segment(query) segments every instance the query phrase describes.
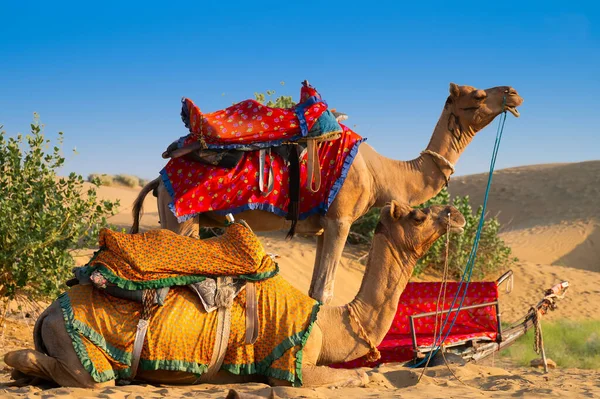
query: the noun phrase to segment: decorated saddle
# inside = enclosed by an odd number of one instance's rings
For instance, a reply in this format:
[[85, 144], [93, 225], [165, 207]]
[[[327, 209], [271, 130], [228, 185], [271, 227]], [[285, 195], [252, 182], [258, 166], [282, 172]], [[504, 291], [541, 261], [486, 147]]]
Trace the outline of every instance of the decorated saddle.
[[276, 108], [266, 106], [255, 100], [249, 99], [233, 105], [223, 110], [210, 113], [202, 113], [199, 108], [188, 98], [183, 98], [181, 116], [184, 123], [191, 133], [186, 142], [197, 141], [207, 149], [228, 149], [251, 150], [270, 147], [275, 147], [287, 142], [329, 139], [340, 133], [341, 129], [336, 117], [328, 108], [327, 104], [318, 92], [305, 80], [301, 89], [300, 102], [292, 108]]
[[[317, 316], [320, 304], [298, 291], [278, 275], [278, 267], [249, 228], [243, 224], [235, 223], [228, 227], [224, 235], [206, 241], [180, 236], [168, 230], [158, 230], [132, 235], [102, 230], [99, 241], [101, 248], [87, 265], [74, 271], [79, 282], [59, 298], [67, 329], [77, 354], [84, 367], [97, 382], [118, 379], [133, 380], [139, 370], [162, 370], [181, 371], [196, 374], [199, 382], [209, 381], [218, 370], [226, 370], [234, 374], [258, 374], [289, 381], [295, 385], [302, 385], [302, 351]], [[141, 292], [141, 304], [127, 296], [122, 292]]]
[[292, 108], [271, 108], [252, 100], [243, 101], [223, 110], [205, 114], [189, 99], [183, 98], [182, 119], [190, 134], [171, 144], [162, 157], [171, 159], [161, 173], [164, 184], [173, 200], [169, 207], [181, 223], [201, 213], [212, 211], [223, 214], [259, 209], [275, 213], [292, 221], [289, 237], [294, 235], [296, 222], [317, 213], [325, 213], [340, 189], [361, 143], [364, 139], [339, 122], [346, 116], [330, 109], [317, 90], [304, 81], [301, 89], [300, 102]]

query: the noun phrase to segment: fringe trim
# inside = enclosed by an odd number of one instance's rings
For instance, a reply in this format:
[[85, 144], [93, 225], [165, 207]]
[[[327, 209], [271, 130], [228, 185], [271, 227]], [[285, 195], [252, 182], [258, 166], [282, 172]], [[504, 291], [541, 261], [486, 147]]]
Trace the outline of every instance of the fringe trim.
[[[216, 275], [202, 275], [178, 276], [154, 280], [142, 281], [128, 280], [118, 276], [105, 265], [99, 263], [95, 265], [88, 265], [86, 272], [98, 271], [110, 282], [123, 289], [128, 290], [159, 289], [165, 287], [190, 285], [194, 283], [204, 281], [207, 277], [216, 278]], [[279, 273], [279, 267], [276, 262], [274, 270], [259, 273], [235, 275], [236, 278], [252, 281], [259, 281], [271, 278], [275, 276]]]
[[[274, 378], [291, 382], [296, 387], [302, 386], [302, 360], [304, 348], [316, 321], [318, 313], [323, 303], [317, 301], [313, 308], [307, 327], [302, 331], [286, 339], [276, 346], [270, 354], [261, 361], [257, 363], [243, 364], [224, 364], [221, 368], [237, 375], [243, 375], [258, 374]], [[299, 345], [300, 347], [296, 354], [295, 369], [293, 373], [283, 370], [271, 368], [272, 363], [280, 358], [289, 350]]]
[[122, 370], [116, 370], [112, 369], [101, 372], [98, 371], [91, 360], [81, 337], [80, 332], [75, 326], [73, 310], [67, 293], [64, 293], [57, 297], [62, 310], [67, 332], [71, 339], [75, 351], [84, 368], [96, 382], [100, 383], [112, 380], [118, 377], [123, 377], [129, 374], [129, 368]]

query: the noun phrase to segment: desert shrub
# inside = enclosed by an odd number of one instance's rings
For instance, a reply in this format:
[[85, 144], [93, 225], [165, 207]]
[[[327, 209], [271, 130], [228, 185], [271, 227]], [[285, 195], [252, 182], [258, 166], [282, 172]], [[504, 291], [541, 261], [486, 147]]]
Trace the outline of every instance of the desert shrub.
[[[564, 319], [552, 322], [542, 321], [542, 330], [546, 356], [555, 361], [559, 367], [567, 368], [600, 369], [600, 321], [592, 320], [573, 321]], [[520, 338], [511, 346], [500, 354], [509, 358], [517, 364], [523, 366], [529, 366], [530, 360], [541, 357], [533, 349], [533, 341], [534, 337], [533, 330], [529, 330], [526, 335]]]
[[[254, 93], [255, 100], [269, 107], [280, 108], [290, 108], [296, 105], [296, 102], [294, 101], [292, 96], [279, 96], [273, 100], [273, 95], [276, 94], [275, 90], [267, 90], [266, 93]], [[279, 83], [284, 87], [285, 83], [283, 81]]]
[[114, 182], [113, 176], [105, 174], [101, 174], [93, 173], [89, 175], [87, 180], [88, 182], [92, 182], [96, 180], [96, 179], [103, 185], [107, 186], [111, 186], [115, 183]]
[[123, 185], [124, 186], [133, 188], [138, 186], [140, 181], [138, 177], [130, 175], [123, 174], [119, 174], [114, 176], [114, 182], [117, 184]]
[[[13, 297], [20, 292], [32, 297], [48, 297], [56, 294], [62, 289], [74, 263], [72, 252], [78, 249], [97, 245], [98, 230], [106, 224], [106, 217], [114, 215], [119, 203], [98, 199], [95, 186], [84, 191], [84, 178], [72, 172], [68, 177], [57, 177], [57, 171], [66, 163], [61, 151], [63, 136], [60, 132], [56, 143], [52, 148], [49, 140], [44, 137], [41, 126], [36, 118], [31, 127], [31, 134], [24, 137], [20, 134], [13, 138], [7, 137], [4, 131], [0, 132], [0, 300]], [[100, 179], [94, 177], [93, 186], [101, 185]]]
[[[454, 278], [461, 277], [468, 260], [473, 244], [482, 210], [481, 206], [475, 213], [469, 203], [469, 196], [453, 198], [452, 204], [465, 216], [466, 223], [463, 234], [450, 233], [449, 256], [449, 271]], [[489, 273], [512, 264], [516, 260], [511, 255], [511, 250], [499, 236], [500, 222], [495, 218], [489, 218], [485, 221], [482, 231], [474, 271], [477, 277], [482, 277]], [[446, 240], [442, 238], [436, 241], [430, 249], [417, 263], [414, 274], [419, 274], [426, 269], [440, 271], [444, 270]], [[365, 215], [355, 222], [351, 228], [350, 238], [353, 242], [362, 241], [368, 242], [372, 239], [375, 227], [379, 219], [380, 208], [373, 208]], [[419, 207], [427, 207], [433, 205], [447, 205], [451, 202], [448, 190], [444, 189], [437, 195]]]
[[87, 182], [91, 182], [95, 179], [99, 179], [102, 185], [109, 186], [119, 185], [134, 188], [139, 186], [141, 187], [145, 186], [148, 182], [148, 180], [136, 176], [124, 174], [113, 175], [93, 173], [88, 176]]

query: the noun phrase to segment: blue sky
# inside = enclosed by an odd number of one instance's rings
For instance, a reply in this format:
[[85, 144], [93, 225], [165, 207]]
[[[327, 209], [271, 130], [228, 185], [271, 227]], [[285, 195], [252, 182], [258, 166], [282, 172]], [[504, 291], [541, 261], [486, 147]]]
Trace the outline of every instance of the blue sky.
[[[600, 159], [600, 8], [592, 2], [399, 2], [279, 2], [259, 1], [139, 3], [129, 2], [9, 2], [0, 2], [0, 123], [9, 135], [27, 131], [34, 111], [39, 113], [49, 136], [54, 137], [59, 130], [65, 132], [65, 151], [77, 147], [78, 155], [68, 154], [67, 172], [129, 173], [153, 179], [166, 162], [159, 156], [171, 141], [187, 133], [179, 116], [181, 96], [189, 97], [205, 111], [220, 109], [269, 89], [298, 98], [301, 80], [308, 79], [331, 105], [351, 115], [348, 123], [382, 154], [397, 159], [413, 159], [426, 145], [447, 97], [449, 81], [484, 88], [500, 85], [514, 86], [525, 99], [519, 120], [509, 115], [497, 167]], [[458, 175], [487, 171], [495, 130], [495, 124], [479, 134], [458, 163]]]

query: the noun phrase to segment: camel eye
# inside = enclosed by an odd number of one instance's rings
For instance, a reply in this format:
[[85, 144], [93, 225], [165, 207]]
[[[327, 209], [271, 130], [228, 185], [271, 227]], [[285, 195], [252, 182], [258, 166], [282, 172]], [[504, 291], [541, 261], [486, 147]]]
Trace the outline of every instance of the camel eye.
[[415, 225], [419, 225], [423, 223], [427, 218], [427, 214], [423, 213], [422, 211], [412, 210], [409, 215]]

